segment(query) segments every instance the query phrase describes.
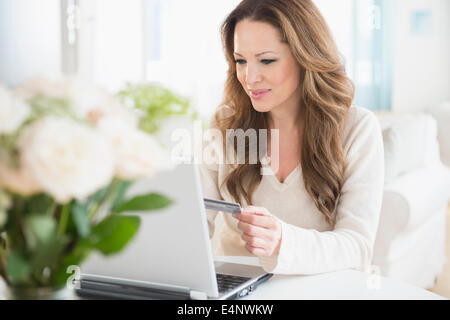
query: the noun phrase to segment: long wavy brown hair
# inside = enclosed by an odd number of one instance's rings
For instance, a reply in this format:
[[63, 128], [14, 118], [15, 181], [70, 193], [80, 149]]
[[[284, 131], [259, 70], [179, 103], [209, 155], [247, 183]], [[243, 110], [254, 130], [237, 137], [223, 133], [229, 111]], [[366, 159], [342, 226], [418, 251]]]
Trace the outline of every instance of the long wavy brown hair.
[[[342, 145], [342, 135], [348, 113], [354, 97], [354, 85], [346, 75], [345, 68], [329, 28], [321, 14], [311, 0], [244, 0], [232, 11], [221, 26], [222, 43], [229, 67], [222, 104], [232, 109], [232, 116], [224, 117], [219, 107], [215, 115], [215, 124], [225, 138], [227, 129], [257, 129], [268, 129], [268, 114], [255, 111], [250, 99], [237, 78], [234, 50], [234, 32], [237, 23], [244, 19], [268, 23], [278, 29], [284, 42], [288, 44], [294, 57], [300, 66], [301, 100], [299, 107], [303, 118], [303, 132], [301, 136], [301, 163], [304, 185], [319, 211], [324, 215], [327, 222], [331, 225], [335, 224], [334, 212], [343, 184], [346, 162]], [[244, 198], [248, 205], [252, 205], [252, 195], [262, 179], [260, 158], [257, 164], [246, 163], [237, 166], [224, 180], [228, 191], [233, 198], [239, 202]], [[248, 160], [249, 147], [246, 140], [246, 159]]]

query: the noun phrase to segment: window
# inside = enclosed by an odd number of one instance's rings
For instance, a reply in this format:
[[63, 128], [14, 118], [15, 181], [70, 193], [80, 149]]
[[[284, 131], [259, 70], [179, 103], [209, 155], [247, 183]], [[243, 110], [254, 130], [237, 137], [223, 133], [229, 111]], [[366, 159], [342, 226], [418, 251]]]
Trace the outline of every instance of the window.
[[56, 73], [60, 71], [61, 65], [60, 39], [61, 35], [60, 28], [60, 5], [59, 0], [35, 0], [31, 1], [27, 0], [0, 0], [0, 83], [13, 87], [33, 76], [40, 73]]
[[81, 23], [79, 41], [79, 72], [111, 91], [116, 91], [122, 88], [126, 82], [136, 82], [144, 80], [145, 73], [144, 66], [144, 4], [145, 0], [78, 0], [81, 12]]
[[190, 97], [200, 116], [209, 117], [221, 102], [227, 67], [222, 47], [220, 35], [220, 27], [226, 16], [240, 1], [236, 0], [219, 1], [191, 0], [146, 0], [146, 28], [147, 32], [146, 55], [146, 80], [159, 82], [181, 94]]
[[[77, 71], [114, 92], [122, 88], [126, 82], [155, 81], [190, 99], [202, 118], [209, 118], [221, 102], [227, 68], [220, 37], [220, 27], [226, 16], [241, 0], [63, 0], [67, 7], [71, 2], [79, 6], [77, 22], [76, 67]], [[315, 0], [329, 25], [345, 62], [347, 71], [357, 86], [355, 104], [375, 110], [391, 109], [392, 65], [392, 0]], [[0, 39], [1, 49], [0, 56], [5, 63], [0, 72], [1, 81], [13, 85], [36, 73], [66, 71], [67, 56], [74, 52], [66, 52], [61, 44], [61, 33], [66, 31], [60, 15], [65, 13], [58, 0], [41, 0], [38, 5], [45, 17], [45, 23], [40, 23], [29, 8], [29, 1], [23, 0], [0, 1]], [[11, 38], [9, 30], [13, 30], [15, 36]]]
[[392, 76], [393, 54], [393, 1], [389, 0], [354, 0], [354, 6], [353, 32], [354, 36], [354, 65], [353, 78], [356, 85], [356, 91], [355, 104], [374, 110], [390, 110], [392, 106]]

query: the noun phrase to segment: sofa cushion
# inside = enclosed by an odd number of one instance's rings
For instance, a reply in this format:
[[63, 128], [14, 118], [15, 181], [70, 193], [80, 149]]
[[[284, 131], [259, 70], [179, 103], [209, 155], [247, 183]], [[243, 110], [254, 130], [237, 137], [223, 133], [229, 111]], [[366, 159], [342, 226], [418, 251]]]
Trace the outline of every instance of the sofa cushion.
[[436, 119], [438, 128], [438, 140], [440, 144], [441, 158], [442, 162], [448, 166], [450, 166], [450, 105], [450, 101], [449, 101], [429, 110], [432, 116]]
[[450, 170], [445, 166], [437, 163], [434, 167], [425, 167], [403, 175], [399, 177], [394, 181], [386, 185], [384, 189], [382, 210], [381, 214], [380, 223], [387, 225], [391, 228], [395, 227], [395, 233], [399, 234], [403, 232], [408, 232], [419, 227], [429, 219], [431, 214], [440, 208], [447, 205], [450, 198]]
[[423, 228], [440, 215], [445, 216], [447, 206], [450, 196], [450, 170], [442, 164], [433, 167], [423, 168], [404, 175], [400, 177], [394, 182], [385, 186], [384, 190], [382, 207], [376, 239], [374, 246], [374, 262], [381, 263], [392, 263], [401, 258], [408, 252], [410, 247], [414, 246], [410, 240], [413, 239], [413, 235], [420, 233]]
[[402, 166], [403, 158], [402, 160], [401, 143], [401, 139], [398, 133], [398, 131], [391, 128], [387, 128], [382, 132], [384, 147], [385, 176], [385, 184], [392, 181], [403, 171]]
[[433, 287], [435, 278], [441, 271], [446, 261], [445, 252], [446, 206], [445, 206], [434, 213], [431, 219], [412, 232], [402, 233], [397, 236], [389, 242], [382, 242], [386, 239], [377, 238], [374, 249], [374, 254], [372, 263], [381, 269], [381, 275], [405, 281], [417, 286], [425, 288]]
[[378, 117], [383, 131], [383, 135], [385, 164], [385, 183], [389, 183], [402, 174], [413, 171], [415, 169], [435, 164], [439, 161], [439, 149], [437, 139], [437, 128], [436, 121], [429, 115], [421, 113], [415, 114], [393, 115]]

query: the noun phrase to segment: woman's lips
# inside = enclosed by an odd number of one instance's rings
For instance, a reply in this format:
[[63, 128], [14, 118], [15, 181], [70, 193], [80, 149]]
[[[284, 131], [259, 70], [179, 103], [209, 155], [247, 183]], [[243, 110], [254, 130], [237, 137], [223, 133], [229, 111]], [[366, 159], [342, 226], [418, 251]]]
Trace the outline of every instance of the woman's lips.
[[265, 97], [271, 90], [269, 89], [264, 89], [262, 90], [250, 90], [251, 96], [253, 99], [258, 100], [259, 100]]

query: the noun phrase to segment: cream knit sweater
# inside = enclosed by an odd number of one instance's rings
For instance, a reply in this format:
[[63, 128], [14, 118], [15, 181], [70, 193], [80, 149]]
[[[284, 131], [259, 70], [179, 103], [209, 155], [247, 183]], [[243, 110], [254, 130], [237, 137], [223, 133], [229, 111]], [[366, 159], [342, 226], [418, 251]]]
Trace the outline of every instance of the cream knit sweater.
[[[348, 164], [343, 187], [336, 209], [336, 225], [332, 230], [305, 189], [302, 178], [302, 170], [300, 164], [281, 184], [274, 175], [264, 175], [253, 196], [253, 205], [267, 208], [275, 216], [280, 220], [282, 228], [282, 241], [278, 255], [259, 260], [266, 271], [277, 274], [313, 274], [329, 272], [349, 268], [363, 270], [371, 264], [374, 243], [377, 230], [382, 200], [384, 177], [384, 157], [381, 130], [377, 119], [371, 111], [354, 106], [350, 110], [349, 116], [343, 139], [343, 145]], [[211, 236], [218, 237], [213, 248], [214, 255], [237, 256], [253, 256], [244, 248], [244, 242], [241, 238], [241, 232], [237, 227], [237, 220], [229, 214], [207, 210], [208, 222]], [[210, 165], [202, 164], [200, 170], [204, 196], [209, 198], [233, 201], [225, 186], [219, 188], [231, 169], [229, 165], [214, 164]], [[221, 218], [220, 228], [215, 228], [216, 218]], [[246, 202], [240, 205], [247, 206]]]

